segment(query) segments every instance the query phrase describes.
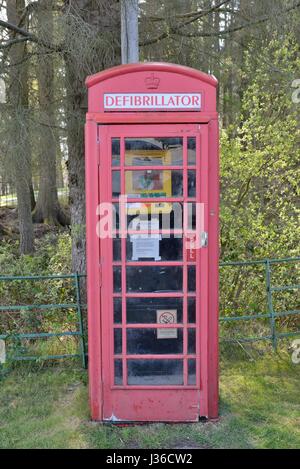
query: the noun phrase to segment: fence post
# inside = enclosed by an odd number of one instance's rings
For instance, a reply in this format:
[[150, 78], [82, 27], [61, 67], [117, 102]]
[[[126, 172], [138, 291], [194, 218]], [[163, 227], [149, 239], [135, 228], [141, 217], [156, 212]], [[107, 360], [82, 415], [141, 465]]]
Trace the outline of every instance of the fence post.
[[82, 315], [81, 306], [80, 285], [79, 280], [79, 275], [76, 271], [75, 278], [76, 291], [77, 311], [78, 321], [79, 325], [80, 339], [80, 345], [82, 360], [83, 367], [86, 369], [87, 368], [86, 353], [85, 347], [84, 332]]
[[273, 347], [276, 352], [277, 349], [277, 345], [276, 324], [276, 319], [274, 314], [273, 301], [272, 293], [271, 280], [271, 268], [270, 259], [266, 260], [266, 286], [268, 305], [268, 311], [270, 315], [270, 322], [272, 341]]

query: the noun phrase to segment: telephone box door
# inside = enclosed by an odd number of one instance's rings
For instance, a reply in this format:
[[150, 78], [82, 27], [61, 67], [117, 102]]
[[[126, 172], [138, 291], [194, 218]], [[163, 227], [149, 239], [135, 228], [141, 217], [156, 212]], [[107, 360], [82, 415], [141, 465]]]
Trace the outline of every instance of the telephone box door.
[[207, 243], [208, 217], [208, 125], [202, 124], [149, 125], [102, 125], [97, 128], [100, 141], [99, 174], [100, 199], [98, 233], [100, 238], [102, 363], [103, 421], [197, 421], [201, 415], [207, 415], [207, 361], [208, 261]]

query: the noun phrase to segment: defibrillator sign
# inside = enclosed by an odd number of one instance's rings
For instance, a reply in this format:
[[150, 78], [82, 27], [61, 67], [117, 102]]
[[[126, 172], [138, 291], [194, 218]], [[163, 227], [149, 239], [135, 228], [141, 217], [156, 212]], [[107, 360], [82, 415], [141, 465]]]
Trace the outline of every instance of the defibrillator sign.
[[181, 111], [189, 110], [194, 111], [201, 111], [201, 93], [148, 93], [150, 94], [142, 93], [111, 93], [109, 94], [104, 94], [104, 111], [115, 110], [125, 111], [138, 110], [166, 110], [170, 111], [174, 110]]

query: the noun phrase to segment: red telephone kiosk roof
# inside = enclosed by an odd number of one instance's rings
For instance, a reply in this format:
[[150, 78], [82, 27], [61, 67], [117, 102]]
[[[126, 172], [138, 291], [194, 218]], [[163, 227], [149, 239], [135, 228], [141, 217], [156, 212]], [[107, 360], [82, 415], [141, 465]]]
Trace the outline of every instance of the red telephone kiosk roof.
[[87, 87], [90, 88], [98, 83], [103, 81], [114, 77], [132, 73], [145, 71], [146, 72], [152, 71], [174, 73], [197, 79], [203, 82], [211, 85], [217, 88], [218, 83], [217, 79], [213, 76], [204, 73], [189, 67], [184, 66], [175, 64], [154, 62], [148, 62], [146, 63], [130, 64], [117, 66], [97, 73], [93, 75], [87, 77], [85, 82]]
[[[151, 111], [152, 116], [156, 113], [180, 113], [180, 119], [185, 122], [184, 113], [188, 113], [192, 116], [199, 115], [208, 115], [208, 120], [216, 117], [216, 90], [218, 83], [216, 78], [194, 69], [184, 66], [166, 63], [150, 63], [144, 63], [123, 65], [111, 68], [88, 77], [85, 82], [88, 89], [88, 113], [93, 114], [92, 118], [95, 118], [95, 114], [106, 116], [105, 120], [115, 120], [114, 114], [127, 114], [129, 123], [131, 119], [129, 115], [137, 112], [142, 113]], [[146, 101], [150, 97], [152, 105], [145, 109], [132, 106], [117, 106], [112, 110], [105, 106], [105, 97], [118, 94], [122, 97], [126, 94], [129, 103], [130, 95], [136, 94], [143, 94]], [[184, 99], [183, 104], [171, 107], [167, 106], [157, 106], [157, 101], [153, 101], [156, 94], [162, 99], [162, 95], [181, 97]], [[187, 102], [189, 97], [195, 96], [195, 100], [201, 95], [199, 108], [183, 105]]]

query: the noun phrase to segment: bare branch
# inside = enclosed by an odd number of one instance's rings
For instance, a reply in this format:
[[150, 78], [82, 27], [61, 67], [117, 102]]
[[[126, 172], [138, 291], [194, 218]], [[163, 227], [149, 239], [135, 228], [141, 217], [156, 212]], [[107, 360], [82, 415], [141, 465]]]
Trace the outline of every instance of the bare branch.
[[[183, 27], [201, 18], [200, 17], [196, 17], [191, 21], [183, 23], [175, 27], [170, 25], [169, 28], [158, 36], [157, 37], [140, 42], [140, 46], [145, 46], [153, 44], [158, 42], [166, 38], [171, 35], [177, 35], [191, 38], [198, 37], [218, 37], [237, 32], [238, 31], [267, 22], [272, 19], [272, 15], [266, 15], [261, 18], [256, 20], [250, 21], [244, 24], [231, 28], [221, 31], [209, 33], [203, 32], [196, 32], [190, 33], [182, 31], [181, 30]], [[282, 14], [286, 14], [300, 7], [300, 0], [296, 4], [282, 11]], [[205, 16], [204, 14], [201, 16]]]
[[[166, 38], [171, 34], [176, 34], [182, 27], [186, 26], [215, 11], [219, 9], [231, 0], [223, 0], [216, 5], [207, 10], [203, 10], [186, 14], [187, 16], [183, 15], [177, 15], [182, 17], [188, 17], [188, 20], [175, 27], [173, 26], [169, 26], [169, 29], [159, 35], [155, 38], [140, 42], [139, 46], [144, 46], [153, 44], [158, 42]], [[178, 16], [176, 15], [175, 18]], [[192, 18], [189, 17], [192, 16]]]
[[11, 39], [13, 40], [6, 41], [3, 43], [1, 44], [0, 42], [0, 49], [4, 49], [8, 48], [13, 45], [19, 43], [28, 41], [28, 38], [26, 37], [18, 37], [20, 38]]
[[18, 25], [19, 27], [24, 24], [24, 21], [28, 14], [29, 14], [37, 8], [38, 4], [38, 2], [36, 1], [32, 1], [34, 2], [29, 3], [25, 8], [23, 13], [20, 18]]
[[58, 51], [58, 52], [62, 51], [62, 46], [58, 46], [51, 44], [49, 44], [38, 38], [37, 36], [26, 30], [6, 21], [0, 19], [0, 25], [4, 28], [17, 34], [19, 34], [24, 38], [24, 42], [26, 40], [42, 45], [47, 48], [53, 50]]
[[[188, 37], [204, 37], [221, 36], [236, 32], [244, 29], [264, 23], [272, 19], [272, 15], [266, 15], [261, 18], [257, 20], [250, 21], [244, 24], [222, 31], [220, 31], [216, 33], [186, 33], [179, 31], [176, 32], [181, 36]], [[296, 9], [300, 7], [300, 0], [298, 3], [282, 11], [282, 14], [285, 14]]]
[[19, 27], [18, 26], [8, 22], [0, 19], [0, 26], [1, 26], [6, 29], [14, 32], [15, 33], [22, 35], [24, 37], [26, 37], [34, 42], [38, 42], [38, 38], [33, 34]]
[[[205, 16], [215, 11], [220, 10], [222, 6], [230, 2], [232, 0], [225, 0], [214, 6], [208, 9], [204, 10], [199, 10], [187, 13], [174, 15], [175, 20], [176, 19], [188, 19], [192, 18], [193, 22], [194, 21], [200, 17]], [[168, 20], [164, 17], [152, 16], [146, 16], [142, 19], [146, 19], [148, 21], [159, 22]], [[230, 11], [233, 12], [232, 8]]]

